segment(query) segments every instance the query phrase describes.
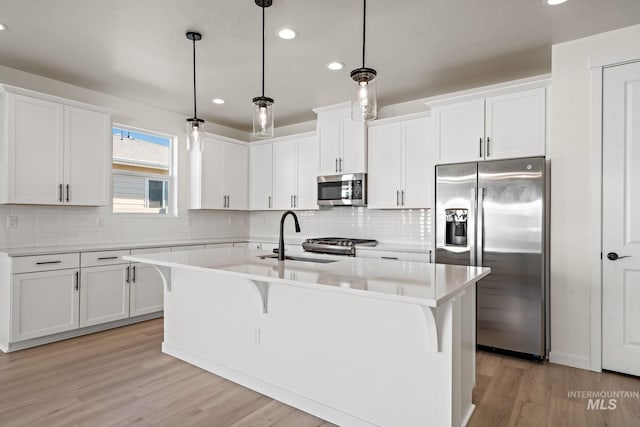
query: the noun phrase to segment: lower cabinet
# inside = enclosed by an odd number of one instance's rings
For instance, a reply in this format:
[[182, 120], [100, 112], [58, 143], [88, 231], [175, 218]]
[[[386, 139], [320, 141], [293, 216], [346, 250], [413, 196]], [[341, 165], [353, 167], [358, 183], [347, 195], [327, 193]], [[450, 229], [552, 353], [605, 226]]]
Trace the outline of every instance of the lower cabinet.
[[131, 280], [129, 288], [129, 313], [130, 317], [156, 312], [163, 310], [163, 284], [158, 272], [151, 265], [140, 263], [131, 263]]
[[84, 327], [122, 319], [129, 317], [129, 294], [131, 275], [131, 268], [128, 263], [125, 264], [82, 268], [80, 286], [80, 327]]
[[79, 324], [79, 293], [78, 288], [79, 268], [16, 274], [12, 276], [11, 303], [11, 341], [21, 341], [76, 329]]

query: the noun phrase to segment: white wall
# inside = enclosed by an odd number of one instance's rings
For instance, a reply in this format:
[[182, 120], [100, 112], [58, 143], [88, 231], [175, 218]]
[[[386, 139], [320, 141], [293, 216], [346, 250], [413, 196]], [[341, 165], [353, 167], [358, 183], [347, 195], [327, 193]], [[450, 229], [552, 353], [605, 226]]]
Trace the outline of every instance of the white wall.
[[[0, 247], [26, 247], [74, 244], [154, 242], [191, 239], [232, 238], [247, 238], [249, 228], [248, 213], [204, 211], [186, 211], [188, 192], [188, 160], [185, 137], [185, 117], [154, 107], [57, 81], [0, 65], [0, 82], [11, 85], [104, 107], [111, 109], [113, 122], [167, 134], [179, 136], [177, 155], [178, 191], [178, 217], [170, 218], [127, 215], [114, 215], [110, 206], [97, 208], [56, 206], [38, 206], [0, 205]], [[227, 127], [206, 123], [206, 131], [247, 141], [249, 134]], [[6, 226], [7, 216], [17, 216], [18, 227], [10, 230]]]
[[630, 27], [556, 45], [552, 48], [552, 85], [550, 141], [552, 155], [551, 202], [551, 281], [551, 361], [588, 369], [590, 365], [590, 303], [590, 262], [589, 249], [594, 236], [590, 235], [589, 224], [590, 192], [591, 108], [591, 83], [590, 60], [604, 55], [637, 48], [640, 38], [640, 24]]

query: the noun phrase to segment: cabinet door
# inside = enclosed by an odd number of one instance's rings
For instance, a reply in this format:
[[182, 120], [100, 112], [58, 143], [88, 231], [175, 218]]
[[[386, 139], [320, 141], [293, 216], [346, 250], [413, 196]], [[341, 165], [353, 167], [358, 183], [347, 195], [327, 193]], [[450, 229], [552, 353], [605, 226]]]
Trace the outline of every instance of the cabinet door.
[[340, 110], [321, 113], [318, 116], [318, 129], [320, 161], [319, 170], [319, 175], [329, 175], [338, 173], [338, 161], [341, 156], [340, 150], [342, 131], [342, 124], [344, 113]]
[[228, 197], [228, 204], [227, 208], [238, 210], [246, 210], [248, 207], [248, 146], [230, 143], [225, 143], [225, 155], [226, 161], [225, 166], [225, 193]]
[[439, 164], [484, 160], [484, 100], [480, 99], [436, 108], [433, 116], [436, 129], [436, 140]]
[[276, 142], [274, 145], [274, 194], [273, 208], [277, 209], [291, 209], [293, 204], [292, 198], [296, 191], [297, 157], [297, 141], [293, 139]]
[[402, 173], [402, 122], [395, 122], [386, 124], [370, 126], [368, 130], [368, 154], [369, 158], [368, 165], [368, 208], [395, 208], [400, 207], [400, 191], [402, 187], [401, 177]]
[[37, 204], [60, 204], [60, 187], [63, 183], [63, 105], [22, 95], [7, 94], [8, 122], [8, 136], [7, 165], [8, 169], [7, 202], [12, 203]]
[[486, 103], [486, 134], [487, 138], [486, 151], [486, 159], [497, 159], [533, 156], [540, 156], [545, 154], [546, 116], [546, 104], [545, 87], [531, 90], [487, 98]]
[[431, 119], [426, 117], [408, 120], [403, 122], [404, 146], [403, 158], [404, 168], [403, 184], [401, 197], [403, 208], [431, 208], [431, 190], [434, 184], [435, 170], [433, 143], [430, 130]]
[[129, 317], [129, 290], [130, 268], [128, 264], [83, 268], [81, 272], [80, 289], [80, 327], [90, 326]]
[[78, 291], [76, 289], [78, 269], [61, 270], [32, 273], [14, 274], [12, 278], [12, 319], [11, 342], [20, 341], [71, 330], [78, 327], [79, 299]]
[[64, 180], [65, 188], [64, 203], [73, 205], [102, 206], [109, 205], [109, 185], [111, 174], [112, 153], [111, 148], [111, 122], [108, 114], [72, 107], [64, 106], [65, 117], [64, 144]]
[[364, 122], [359, 122], [351, 120], [349, 110], [346, 110], [346, 117], [341, 122], [341, 162], [339, 162], [340, 169], [340, 173], [362, 173], [367, 171], [366, 158], [366, 137], [365, 139], [366, 126]]
[[251, 210], [266, 210], [271, 208], [273, 203], [273, 143], [266, 143], [249, 147], [250, 168], [249, 167], [250, 181], [249, 189], [250, 191], [249, 205]]
[[207, 138], [203, 140], [204, 142], [204, 148], [202, 154], [196, 151], [192, 152], [192, 159], [196, 158], [195, 163], [197, 170], [192, 171], [196, 176], [192, 178], [192, 183], [199, 187], [200, 204], [192, 208], [207, 209], [224, 209], [224, 175], [225, 171], [224, 166], [225, 157], [224, 142]]
[[316, 136], [302, 138], [298, 141], [297, 166], [297, 189], [295, 201], [295, 209], [318, 209], [317, 200], [317, 187], [318, 165], [318, 140]]
[[130, 317], [161, 311], [163, 310], [163, 294], [164, 292], [162, 279], [157, 271], [150, 265], [138, 263], [132, 263], [131, 268], [130, 299]]

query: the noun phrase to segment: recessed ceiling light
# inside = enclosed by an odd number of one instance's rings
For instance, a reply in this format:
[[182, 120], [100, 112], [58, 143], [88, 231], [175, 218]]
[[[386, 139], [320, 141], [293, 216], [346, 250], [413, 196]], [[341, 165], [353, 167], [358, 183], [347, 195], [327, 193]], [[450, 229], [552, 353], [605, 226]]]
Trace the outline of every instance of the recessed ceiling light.
[[211, 101], [215, 104], [223, 104], [225, 103], [224, 99], [218, 98], [211, 99], [213, 100]]
[[344, 66], [345, 65], [341, 62], [339, 62], [335, 61], [337, 62], [332, 62], [328, 64], [327, 63], [327, 68], [334, 71], [341, 70]]
[[288, 40], [292, 39], [296, 37], [296, 33], [293, 29], [287, 28], [282, 28], [277, 31], [277, 35], [281, 38], [287, 40]]
[[548, 5], [558, 5], [563, 3], [567, 1], [568, 0], [546, 0]]
[[7, 26], [5, 24], [1, 23], [0, 24], [0, 31], [8, 29], [7, 28]]

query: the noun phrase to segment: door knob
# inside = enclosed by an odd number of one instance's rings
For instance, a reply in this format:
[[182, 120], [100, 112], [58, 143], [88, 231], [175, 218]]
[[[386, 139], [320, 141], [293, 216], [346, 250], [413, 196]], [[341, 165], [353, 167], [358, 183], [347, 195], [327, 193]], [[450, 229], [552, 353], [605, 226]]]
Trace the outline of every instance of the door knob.
[[629, 257], [631, 256], [620, 256], [616, 253], [614, 252], [610, 252], [607, 254], [607, 258], [612, 261], [613, 261], [620, 259]]

